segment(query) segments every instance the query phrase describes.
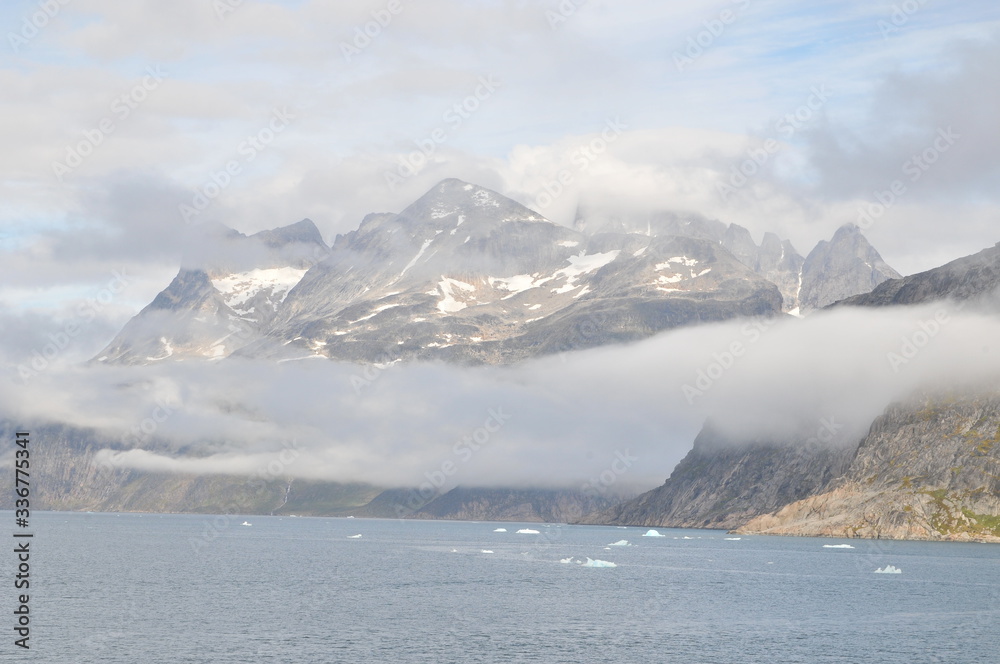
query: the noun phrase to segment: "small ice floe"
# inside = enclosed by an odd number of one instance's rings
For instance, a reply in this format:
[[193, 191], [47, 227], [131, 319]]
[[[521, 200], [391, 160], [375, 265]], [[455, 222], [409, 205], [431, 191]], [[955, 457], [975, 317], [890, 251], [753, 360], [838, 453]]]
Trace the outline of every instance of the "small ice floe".
[[822, 548], [839, 549], [854, 549], [855, 547], [849, 544], [838, 544], [836, 545], [822, 545]]
[[726, 537], [728, 538], [723, 538], [724, 540], [729, 541], [739, 541], [743, 538], [739, 537]]
[[609, 568], [618, 567], [615, 563], [587, 557], [586, 562], [582, 565], [586, 567], [605, 568]]
[[653, 529], [651, 529], [642, 535], [644, 537], [665, 537], [664, 535], [660, 534], [657, 530]]
[[495, 551], [484, 549], [480, 551], [482, 552], [480, 553], [487, 554], [493, 554], [494, 552]]
[[624, 540], [620, 540], [615, 542], [608, 545], [609, 546], [619, 546], [623, 547], [634, 546], [628, 542], [630, 541]]
[[694, 538], [688, 536], [684, 536], [680, 538], [683, 540], [693, 540]]
[[874, 571], [874, 573], [887, 574], [901, 574], [902, 570], [899, 568], [897, 568], [890, 564], [883, 568], [879, 568]]
[[245, 522], [242, 522], [241, 526], [252, 526], [252, 524], [247, 521], [243, 521]]
[[540, 534], [540, 531], [534, 529], [530, 529], [526, 528], [524, 529], [520, 529], [515, 533], [520, 534]]
[[457, 553], [458, 551], [458, 550], [454, 548], [450, 551], [453, 553]]
[[361, 534], [358, 534], [354, 535], [348, 536], [348, 538], [353, 539], [357, 539], [362, 538], [362, 536]]
[[354, 519], [355, 517], [351, 515], [352, 516], [348, 516], [345, 518], [350, 519]]
[[574, 562], [574, 559], [571, 555], [571, 557], [560, 559], [559, 563], [566, 564], [570, 564]]
[[493, 531], [494, 532], [499, 533], [503, 532], [507, 532], [507, 529], [503, 528], [498, 528]]

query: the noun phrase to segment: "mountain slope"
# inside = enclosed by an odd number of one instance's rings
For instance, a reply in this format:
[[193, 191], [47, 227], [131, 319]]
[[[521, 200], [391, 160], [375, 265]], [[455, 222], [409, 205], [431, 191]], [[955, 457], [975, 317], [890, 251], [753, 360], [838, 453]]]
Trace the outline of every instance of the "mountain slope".
[[873, 424], [844, 475], [803, 500], [795, 501], [774, 513], [755, 518], [738, 529], [746, 533], [885, 538], [978, 540], [1000, 542], [1000, 399], [996, 395], [927, 396], [912, 403], [891, 405]]
[[975, 254], [952, 261], [943, 266], [910, 276], [886, 281], [869, 292], [841, 300], [836, 305], [868, 306], [914, 305], [947, 298], [961, 301], [975, 298], [992, 296], [995, 301], [1000, 286], [1000, 243]]
[[793, 501], [809, 496], [823, 487], [846, 468], [854, 451], [848, 448], [811, 447], [803, 441], [731, 441], [719, 434], [707, 424], [697, 436], [692, 450], [677, 466], [663, 485], [600, 513], [588, 515], [581, 523], [665, 527], [718, 528], [730, 529], [740, 526], [753, 517], [771, 512]]
[[130, 365], [169, 361], [221, 359], [261, 336], [273, 323], [275, 315], [288, 293], [312, 265], [330, 252], [312, 221], [307, 219], [292, 225], [247, 236], [229, 229], [208, 229], [204, 236], [209, 245], [218, 249], [196, 267], [182, 267], [176, 277], [152, 302], [129, 321], [121, 331], [96, 357], [97, 362]]
[[856, 225], [847, 224], [836, 231], [830, 242], [821, 241], [806, 258], [802, 267], [801, 290], [799, 296], [800, 305], [803, 312], [820, 308], [856, 294], [867, 293], [886, 280], [900, 278], [899, 274], [884, 262], [878, 252], [870, 245]]

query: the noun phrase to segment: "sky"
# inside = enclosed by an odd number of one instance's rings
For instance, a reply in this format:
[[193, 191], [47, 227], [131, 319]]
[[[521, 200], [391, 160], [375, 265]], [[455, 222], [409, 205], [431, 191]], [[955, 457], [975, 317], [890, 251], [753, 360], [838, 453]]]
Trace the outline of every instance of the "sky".
[[[921, 272], [1000, 241], [1000, 131], [1000, 6], [990, 0], [877, 2], [758, 0], [670, 3], [639, 0], [454, 0], [337, 2], [37, 0], [4, 2], [0, 10], [0, 139], [4, 148], [0, 179], [0, 358], [10, 367], [32, 356], [41, 340], [75, 325], [59, 358], [69, 370], [96, 352], [176, 274], [192, 224], [219, 222], [246, 233], [312, 218], [328, 241], [356, 228], [367, 212], [398, 212], [444, 178], [455, 177], [495, 189], [559, 223], [571, 225], [581, 209], [588, 214], [692, 213], [746, 226], [758, 242], [767, 230], [789, 239], [802, 255], [845, 223], [859, 223], [886, 261], [904, 275]], [[688, 445], [696, 417], [677, 425]], [[199, 207], [192, 221], [184, 206]]]

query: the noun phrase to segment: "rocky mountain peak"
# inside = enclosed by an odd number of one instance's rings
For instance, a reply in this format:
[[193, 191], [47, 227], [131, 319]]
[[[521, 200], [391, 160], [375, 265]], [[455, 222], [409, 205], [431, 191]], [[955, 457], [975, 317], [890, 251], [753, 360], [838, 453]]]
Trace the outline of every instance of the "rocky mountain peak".
[[849, 296], [869, 292], [884, 281], [902, 276], [886, 263], [855, 224], [845, 224], [836, 231], [830, 241], [821, 241], [806, 258], [802, 270], [802, 283], [799, 298], [802, 310], [806, 311], [823, 307]]

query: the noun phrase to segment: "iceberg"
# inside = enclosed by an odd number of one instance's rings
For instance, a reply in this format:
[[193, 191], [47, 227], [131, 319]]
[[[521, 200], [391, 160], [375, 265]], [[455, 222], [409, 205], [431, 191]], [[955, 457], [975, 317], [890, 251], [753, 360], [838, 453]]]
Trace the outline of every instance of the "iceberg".
[[610, 544], [607, 546], [619, 546], [623, 547], [632, 546], [627, 540], [620, 540], [618, 541]]
[[358, 539], [362, 537], [362, 535], [361, 534], [358, 534], [354, 535], [348, 536], [348, 538], [353, 539]]
[[739, 541], [743, 538], [739, 537], [726, 537], [728, 538], [724, 538], [724, 540], [729, 541]]
[[491, 550], [482, 549], [484, 550], [481, 550], [481, 553], [486, 554], [492, 554], [495, 552]]
[[498, 533], [503, 532], [507, 532], [507, 529], [503, 528], [498, 528], [493, 531], [494, 532]]
[[646, 537], [665, 537], [664, 535], [660, 534], [657, 530], [653, 529], [651, 529], [641, 536]]
[[245, 526], [252, 526], [252, 524], [247, 521], [245, 521], [240, 525]]
[[823, 548], [840, 549], [854, 549], [855, 547], [849, 544], [839, 544], [837, 545], [822, 545]]
[[903, 570], [897, 568], [890, 564], [883, 568], [879, 568], [874, 571], [874, 573], [887, 574], [901, 574]]
[[540, 534], [540, 531], [532, 529], [526, 529], [528, 528], [524, 529], [521, 529], [517, 531], [516, 530], [517, 534]]
[[605, 568], [609, 568], [618, 567], [615, 563], [607, 561], [591, 559], [592, 558], [587, 557], [586, 562], [582, 564], [586, 567]]
[[571, 555], [571, 557], [560, 559], [559, 563], [565, 564], [569, 564], [575, 561], [574, 560], [574, 559]]

